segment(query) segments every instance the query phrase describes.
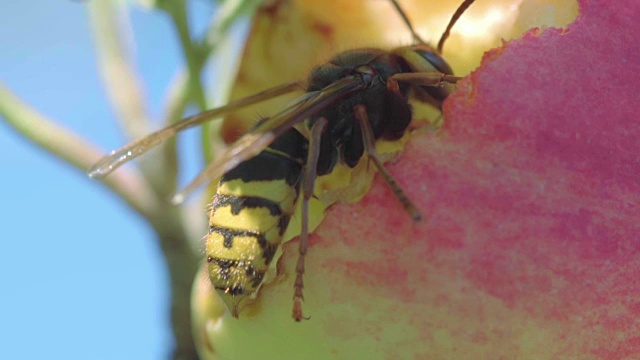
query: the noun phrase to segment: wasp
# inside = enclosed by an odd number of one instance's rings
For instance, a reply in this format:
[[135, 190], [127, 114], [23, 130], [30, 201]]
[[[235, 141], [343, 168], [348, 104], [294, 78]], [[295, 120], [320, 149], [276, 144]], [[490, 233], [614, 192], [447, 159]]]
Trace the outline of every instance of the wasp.
[[318, 176], [330, 174], [339, 162], [353, 169], [365, 155], [380, 173], [413, 220], [420, 221], [421, 214], [384, 166], [376, 151], [376, 140], [398, 140], [407, 132], [412, 118], [412, 110], [408, 99], [411, 91], [415, 98], [440, 109], [451, 90], [446, 84], [455, 84], [459, 79], [441, 55], [443, 45], [455, 23], [474, 0], [465, 0], [452, 16], [435, 49], [423, 41], [396, 0], [390, 0], [413, 35], [415, 44], [388, 50], [369, 48], [350, 50], [339, 54], [311, 71], [306, 81], [283, 84], [185, 119], [113, 151], [98, 161], [88, 172], [91, 177], [100, 178], [183, 130], [206, 122], [243, 107], [302, 89], [306, 92], [280, 113], [261, 120], [204, 169], [186, 188], [174, 196], [174, 202], [179, 202], [197, 187], [219, 179], [219, 183], [210, 208], [209, 232], [206, 236], [206, 250], [209, 276], [214, 287], [234, 317], [238, 317], [239, 305], [258, 290], [281, 242], [297, 203], [301, 202], [302, 224], [294, 290], [293, 317], [297, 322], [305, 318], [302, 312], [304, 263], [308, 240], [309, 201], [314, 195], [314, 185]]

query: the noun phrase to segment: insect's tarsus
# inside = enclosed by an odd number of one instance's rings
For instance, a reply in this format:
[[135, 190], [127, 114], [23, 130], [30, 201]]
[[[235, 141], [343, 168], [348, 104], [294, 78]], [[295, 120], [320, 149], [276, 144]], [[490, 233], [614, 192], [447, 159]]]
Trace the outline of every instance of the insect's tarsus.
[[304, 299], [303, 292], [304, 285], [303, 281], [303, 277], [305, 270], [304, 262], [308, 247], [309, 230], [308, 226], [309, 212], [309, 201], [314, 195], [314, 188], [317, 172], [318, 161], [320, 154], [320, 143], [322, 134], [327, 126], [328, 122], [326, 118], [321, 117], [313, 124], [310, 135], [307, 162], [304, 169], [302, 188], [303, 196], [301, 206], [301, 233], [299, 243], [299, 254], [296, 266], [296, 278], [294, 282], [294, 297], [293, 316], [296, 321], [300, 321], [305, 318], [302, 311], [301, 303]]

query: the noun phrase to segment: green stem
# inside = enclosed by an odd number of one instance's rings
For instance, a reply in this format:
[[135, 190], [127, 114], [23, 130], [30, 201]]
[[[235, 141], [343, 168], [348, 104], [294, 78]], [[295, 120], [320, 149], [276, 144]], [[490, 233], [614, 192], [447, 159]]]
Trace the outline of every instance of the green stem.
[[[175, 346], [172, 358], [194, 360], [198, 358], [195, 348], [192, 335], [190, 303], [190, 290], [200, 257], [189, 240], [189, 232], [183, 219], [182, 209], [171, 205], [168, 200], [175, 189], [178, 170], [175, 141], [171, 140], [164, 144], [161, 152], [151, 152], [140, 159], [139, 163], [142, 174], [149, 184], [144, 189], [154, 193], [156, 201], [147, 219], [157, 233], [160, 247], [169, 271], [171, 290], [171, 316], [173, 333], [175, 338]], [[103, 76], [106, 90], [126, 132], [130, 137], [137, 138], [149, 133], [151, 122], [146, 110], [142, 83], [135, 68], [135, 64], [128, 55], [129, 43], [122, 26], [128, 24], [127, 8], [119, 2], [99, 0], [89, 2], [91, 19], [99, 60], [99, 69]], [[119, 170], [105, 179], [108, 181], [123, 170]]]
[[[86, 174], [86, 170], [101, 157], [103, 152], [99, 150], [74, 133], [58, 125], [53, 121], [42, 115], [22, 101], [0, 81], [0, 114], [6, 123], [28, 140], [67, 163]], [[113, 191], [136, 211], [148, 220], [153, 218], [157, 205], [157, 199], [154, 193], [149, 190], [149, 186], [143, 177], [139, 174], [126, 169], [122, 169], [105, 179], [103, 184]]]
[[[211, 22], [205, 38], [198, 42], [191, 38], [187, 13], [184, 0], [180, 1], [169, 1], [162, 4], [165, 11], [169, 13], [176, 29], [187, 64], [188, 74], [187, 88], [190, 94], [202, 112], [208, 108], [206, 94], [201, 79], [201, 72], [209, 57], [226, 38], [227, 33], [231, 25], [243, 14], [251, 14], [261, 2], [257, 0], [227, 0], [221, 4]], [[204, 124], [201, 128], [201, 136], [202, 152], [205, 163], [212, 161], [211, 140], [209, 136], [209, 124]]]
[[[92, 1], [88, 3], [91, 27], [98, 57], [98, 69], [101, 74], [107, 95], [121, 125], [129, 139], [138, 138], [148, 134], [151, 128], [151, 121], [146, 108], [146, 104], [144, 87], [133, 60], [129, 53], [132, 41], [125, 30], [130, 26], [126, 4], [116, 1]], [[160, 198], [169, 197], [175, 190], [177, 173], [168, 172], [166, 168], [177, 169], [175, 148], [170, 141], [161, 152], [151, 152], [139, 160], [140, 167], [144, 176]]]
[[159, 244], [162, 250], [170, 274], [171, 302], [170, 313], [175, 345], [171, 359], [176, 360], [199, 360], [195, 347], [191, 314], [191, 289], [202, 255], [193, 251], [189, 237], [189, 233], [182, 219], [182, 209], [164, 202], [162, 210], [150, 223], [159, 235]]
[[91, 27], [97, 54], [98, 68], [108, 96], [118, 118], [129, 139], [134, 139], [143, 136], [149, 132], [150, 126], [149, 116], [145, 107], [145, 97], [142, 83], [129, 53], [132, 43], [127, 30], [130, 26], [126, 5], [116, 1], [90, 1], [88, 5]]
[[[186, 6], [185, 1], [171, 1], [166, 4], [165, 9], [169, 14], [177, 31], [181, 46], [187, 65], [189, 76], [189, 92], [191, 96], [195, 101], [200, 110], [203, 111], [207, 109], [206, 95], [201, 80], [201, 71], [207, 58], [207, 54], [201, 54], [200, 48], [195, 45], [191, 38]], [[211, 148], [210, 141], [208, 141], [208, 133], [206, 124], [202, 128], [202, 152], [206, 163], [212, 160]]]

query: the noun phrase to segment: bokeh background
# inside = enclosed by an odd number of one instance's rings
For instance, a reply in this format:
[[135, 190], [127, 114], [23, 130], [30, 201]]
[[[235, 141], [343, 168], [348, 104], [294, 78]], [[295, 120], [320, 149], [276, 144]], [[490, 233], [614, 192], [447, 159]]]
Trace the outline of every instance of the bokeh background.
[[[29, 143], [0, 120], [0, 287], [0, 359], [159, 359], [167, 357], [171, 346], [167, 276], [152, 228], [97, 182]], [[119, 130], [106, 98], [96, 67], [96, 60], [88, 20], [87, 1], [58, 0], [0, 1], [0, 80], [23, 100], [47, 116], [107, 151], [121, 145], [126, 141]], [[178, 41], [168, 17], [162, 13], [131, 5], [130, 22], [131, 44], [136, 63], [145, 87], [149, 112], [157, 119], [161, 117], [166, 88], [183, 64]], [[194, 146], [189, 146], [189, 140], [198, 136], [192, 132], [181, 137], [183, 179], [192, 176], [201, 163]], [[203, 30], [216, 7], [207, 0], [189, 1], [191, 21], [195, 31]], [[204, 84], [211, 85], [213, 81], [210, 70]], [[242, 23], [237, 34], [242, 38]]]

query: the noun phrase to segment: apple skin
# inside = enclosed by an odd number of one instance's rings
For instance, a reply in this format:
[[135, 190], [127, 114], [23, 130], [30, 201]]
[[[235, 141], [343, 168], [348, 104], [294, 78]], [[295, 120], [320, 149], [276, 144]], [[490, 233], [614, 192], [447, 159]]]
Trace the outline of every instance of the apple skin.
[[437, 133], [416, 132], [399, 159], [387, 167], [425, 216], [423, 222], [413, 223], [379, 177], [365, 197], [357, 204], [336, 204], [327, 210], [322, 224], [312, 233], [306, 265], [304, 312], [312, 318], [297, 324], [290, 319], [292, 289], [298, 240], [285, 244], [277, 282], [264, 286], [255, 305], [237, 320], [227, 314], [204, 324], [207, 347], [216, 359], [280, 358], [290, 359], [640, 359], [640, 65], [640, 2], [581, 1], [581, 16], [566, 29], [535, 30], [488, 53], [479, 68], [459, 84], [457, 91], [444, 103], [444, 127]]

